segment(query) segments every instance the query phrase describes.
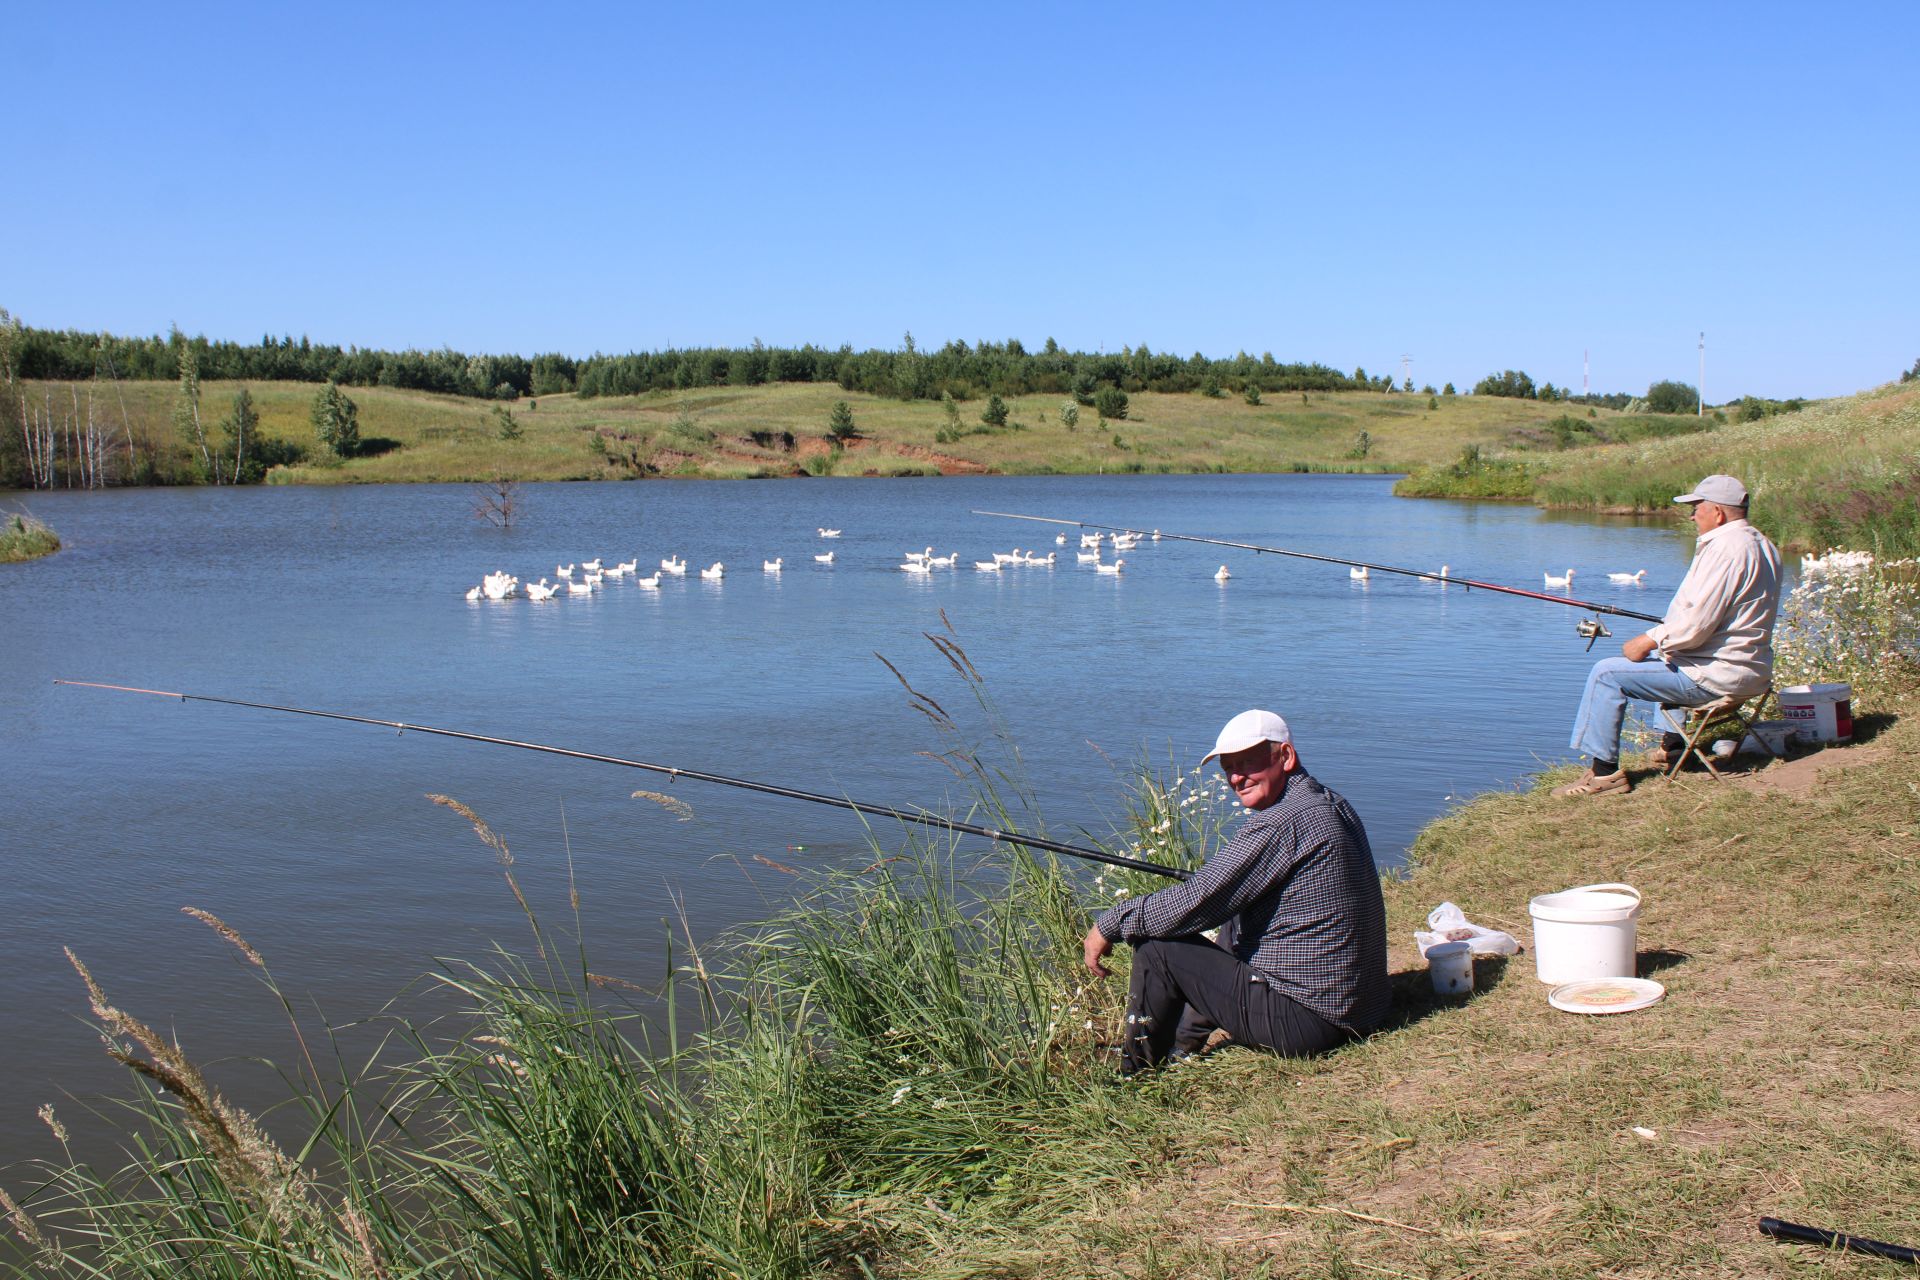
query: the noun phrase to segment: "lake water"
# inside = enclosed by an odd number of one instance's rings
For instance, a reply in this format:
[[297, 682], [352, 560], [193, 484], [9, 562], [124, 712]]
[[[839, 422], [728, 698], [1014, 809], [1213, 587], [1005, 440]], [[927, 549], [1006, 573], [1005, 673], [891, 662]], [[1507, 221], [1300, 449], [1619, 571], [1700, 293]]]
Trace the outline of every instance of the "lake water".
[[[769, 910], [794, 882], [754, 860], [831, 863], [865, 855], [859, 820], [842, 812], [681, 781], [670, 789], [694, 808], [690, 823], [628, 795], [665, 779], [492, 747], [254, 711], [53, 686], [60, 677], [314, 707], [540, 741], [883, 803], [957, 803], [946, 768], [918, 753], [941, 746], [877, 652], [984, 738], [984, 719], [923, 634], [950, 623], [1005, 715], [1054, 838], [1109, 833], [1134, 762], [1195, 764], [1225, 718], [1256, 704], [1287, 716], [1308, 769], [1356, 803], [1383, 865], [1399, 865], [1415, 832], [1456, 798], [1503, 785], [1560, 758], [1587, 664], [1572, 609], [1395, 577], [1353, 583], [1345, 568], [1174, 542], [1144, 543], [1114, 577], [1073, 562], [987, 574], [968, 567], [995, 549], [1054, 545], [1050, 528], [969, 514], [984, 507], [1243, 540], [1540, 588], [1542, 571], [1577, 567], [1575, 594], [1658, 614], [1683, 572], [1693, 545], [1678, 524], [1564, 518], [1527, 507], [1394, 500], [1387, 477], [1133, 476], [529, 485], [511, 531], [477, 523], [468, 486], [200, 489], [17, 496], [66, 540], [59, 556], [0, 569], [5, 930], [0, 930], [0, 1071], [11, 1084], [0, 1118], [0, 1151], [39, 1150], [36, 1105], [123, 1087], [85, 1024], [85, 994], [60, 953], [73, 946], [120, 1005], [179, 1035], [198, 1056], [269, 1051], [277, 1012], [227, 947], [179, 908], [218, 914], [266, 954], [283, 986], [339, 1022], [369, 1015], [442, 956], [478, 956], [495, 941], [520, 946], [526, 931], [489, 851], [423, 793], [444, 792], [471, 804], [507, 838], [535, 907], [565, 925], [570, 864], [594, 969], [646, 984], [660, 980], [677, 901], [697, 939]], [[592, 598], [468, 603], [462, 594], [493, 568], [530, 580], [594, 555], [652, 566], [672, 552], [691, 566], [655, 593], [612, 580]], [[962, 567], [919, 578], [898, 571], [903, 551], [960, 551]], [[1643, 587], [1610, 586], [1604, 572], [1643, 569]], [[720, 584], [690, 572], [717, 559], [728, 566]]]

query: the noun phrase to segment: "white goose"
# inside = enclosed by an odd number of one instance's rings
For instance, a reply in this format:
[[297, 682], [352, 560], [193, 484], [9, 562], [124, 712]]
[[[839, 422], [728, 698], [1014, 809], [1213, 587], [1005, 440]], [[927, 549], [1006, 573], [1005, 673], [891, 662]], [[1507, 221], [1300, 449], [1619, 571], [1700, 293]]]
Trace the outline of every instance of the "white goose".
[[604, 578], [604, 574], [600, 572], [583, 574], [583, 580], [589, 587], [596, 588], [601, 586]]
[[931, 573], [931, 566], [925, 559], [919, 560], [909, 560], [899, 565], [899, 569], [910, 574], [917, 574], [926, 575]]
[[1575, 573], [1575, 569], [1569, 568], [1563, 576], [1557, 576], [1543, 572], [1543, 579], [1546, 586], [1550, 588], [1558, 587], [1563, 588], [1570, 587]]
[[831, 529], [823, 527], [817, 527], [818, 536], [822, 538], [839, 538], [843, 532], [839, 529]]
[[477, 602], [482, 598], [483, 590], [481, 586], [477, 585], [468, 590], [465, 594], [465, 599], [470, 602]]
[[562, 579], [570, 579], [575, 569], [575, 565], [569, 564], [565, 566], [556, 566], [555, 575]]
[[951, 553], [944, 557], [931, 557], [927, 562], [931, 567], [948, 568], [954, 567], [957, 561], [957, 553]]
[[1350, 579], [1357, 581], [1365, 581], [1369, 580], [1370, 576], [1369, 570], [1364, 566], [1350, 566]]
[[763, 573], [778, 576], [782, 573], [783, 558], [778, 557], [770, 561], [763, 561]]
[[637, 571], [637, 559], [619, 563], [608, 567], [603, 571], [606, 576], [618, 578]]
[[1103, 536], [1100, 532], [1081, 536], [1080, 545], [1084, 548], [1097, 548], [1101, 544]]
[[1077, 562], [1082, 564], [1091, 563], [1099, 563], [1101, 559], [1101, 554], [1100, 550], [1096, 548], [1093, 552], [1080, 552], [1076, 553]]
[[924, 551], [918, 552], [909, 551], [904, 553], [904, 559], [909, 562], [924, 562], [931, 559], [933, 548], [929, 546]]
[[716, 561], [711, 567], [700, 570], [700, 575], [703, 579], [716, 581], [724, 578], [724, 564]]
[[1162, 532], [1157, 528], [1151, 532], [1151, 540], [1156, 542], [1162, 540]]
[[990, 561], [974, 561], [974, 568], [981, 572], [1000, 572], [1003, 566], [1001, 561], [995, 560]]
[[481, 583], [483, 595], [489, 600], [501, 600], [511, 597], [519, 584], [518, 578], [502, 571], [486, 575]]
[[1067, 535], [1063, 532], [1056, 535], [1055, 542], [1057, 546], [1064, 546], [1067, 542]]
[[1021, 549], [1016, 548], [1010, 553], [991, 553], [994, 561], [1002, 565], [1021, 562], [1023, 557]]
[[594, 560], [580, 562], [580, 568], [586, 572], [591, 573], [599, 573], [602, 569], [602, 562], [597, 556]]
[[1617, 573], [1609, 572], [1608, 577], [1610, 582], [1618, 584], [1634, 584], [1643, 580], [1647, 571], [1643, 569], [1633, 573]]
[[684, 576], [687, 569], [686, 560], [670, 557], [660, 562], [660, 567], [663, 572], [675, 576]]
[[593, 587], [584, 581], [576, 582], [570, 580], [565, 583], [569, 595], [592, 595]]
[[1023, 558], [1022, 563], [1031, 566], [1053, 567], [1057, 553], [1049, 552], [1047, 556], [1042, 557], [1029, 553]]
[[559, 585], [548, 586], [543, 583], [528, 584], [525, 589], [530, 599], [536, 602], [550, 600], [560, 589]]
[[834, 563], [835, 553], [831, 551], [827, 553], [814, 555], [813, 559], [818, 563], [830, 565]]
[[1120, 559], [1111, 564], [1098, 564], [1094, 567], [1098, 573], [1110, 575], [1117, 575], [1121, 573], [1124, 560]]
[[650, 589], [657, 589], [660, 584], [661, 573], [657, 572], [649, 577], [635, 577], [635, 583], [638, 587]]
[[1213, 576], [1216, 581], [1224, 583], [1229, 580], [1232, 576], [1227, 566], [1222, 564]]

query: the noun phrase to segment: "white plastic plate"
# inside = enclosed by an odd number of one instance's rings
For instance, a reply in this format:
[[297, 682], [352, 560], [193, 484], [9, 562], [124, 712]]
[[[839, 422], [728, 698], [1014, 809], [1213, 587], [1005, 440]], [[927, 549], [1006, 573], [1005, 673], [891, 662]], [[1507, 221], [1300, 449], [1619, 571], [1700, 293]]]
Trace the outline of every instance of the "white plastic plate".
[[1629, 1012], [1649, 1007], [1664, 998], [1665, 990], [1662, 984], [1651, 980], [1636, 978], [1609, 978], [1577, 981], [1556, 986], [1549, 992], [1548, 1001], [1553, 1007], [1567, 1012], [1585, 1014], [1609, 1014]]

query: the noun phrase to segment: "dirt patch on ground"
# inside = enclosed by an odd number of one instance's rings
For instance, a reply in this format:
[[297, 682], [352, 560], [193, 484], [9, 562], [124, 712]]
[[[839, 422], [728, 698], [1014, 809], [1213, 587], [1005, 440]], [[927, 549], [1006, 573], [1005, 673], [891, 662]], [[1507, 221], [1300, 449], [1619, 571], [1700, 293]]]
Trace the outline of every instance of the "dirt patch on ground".
[[1758, 791], [1779, 793], [1798, 799], [1805, 799], [1817, 789], [1823, 777], [1870, 765], [1886, 763], [1891, 750], [1883, 745], [1830, 746], [1799, 758], [1769, 762], [1765, 767], [1731, 777], [1736, 784]]

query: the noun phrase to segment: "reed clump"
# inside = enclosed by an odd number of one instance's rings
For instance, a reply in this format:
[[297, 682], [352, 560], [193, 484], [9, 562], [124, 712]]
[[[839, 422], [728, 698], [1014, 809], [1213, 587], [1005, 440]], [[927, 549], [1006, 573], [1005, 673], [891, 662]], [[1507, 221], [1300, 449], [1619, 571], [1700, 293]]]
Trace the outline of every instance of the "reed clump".
[[54, 553], [61, 548], [61, 540], [51, 528], [31, 515], [24, 513], [9, 513], [0, 520], [0, 563], [15, 563], [34, 559]]

